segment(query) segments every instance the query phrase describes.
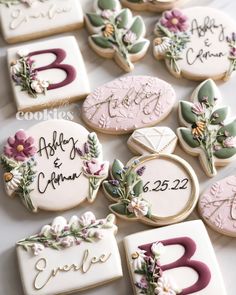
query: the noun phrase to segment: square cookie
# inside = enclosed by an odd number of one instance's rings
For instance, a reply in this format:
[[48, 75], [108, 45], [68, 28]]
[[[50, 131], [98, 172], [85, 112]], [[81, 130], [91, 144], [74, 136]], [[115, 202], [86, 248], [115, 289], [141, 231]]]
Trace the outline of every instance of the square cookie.
[[70, 36], [29, 44], [8, 49], [8, 62], [11, 82], [18, 111], [33, 111], [50, 107], [55, 107], [67, 103], [73, 102], [83, 98], [89, 94], [90, 90], [87, 74], [82, 56], [75, 37]]
[[191, 294], [204, 295], [226, 295], [226, 293], [218, 264], [217, 263], [214, 251], [205, 227], [201, 220], [196, 220], [152, 230], [142, 232], [126, 237], [124, 241], [127, 259], [134, 290], [134, 294], [141, 294], [174, 295], [178, 294], [183, 295]]
[[122, 277], [122, 271], [119, 251], [115, 237], [117, 231], [117, 227], [114, 223], [116, 218], [111, 214], [103, 219], [97, 219], [92, 212], [87, 212], [80, 216], [72, 216], [68, 221], [62, 216], [54, 218], [52, 224], [43, 226], [40, 232], [35, 235], [22, 240], [17, 243], [17, 255], [24, 293], [26, 295], [47, 295], [68, 294], [101, 285]]
[[0, 1], [0, 16], [2, 31], [5, 40], [9, 43], [14, 43], [33, 39], [58, 33], [61, 33], [79, 28], [83, 26], [83, 12], [79, 0], [32, 0], [28, 1], [18, 0], [12, 1]]

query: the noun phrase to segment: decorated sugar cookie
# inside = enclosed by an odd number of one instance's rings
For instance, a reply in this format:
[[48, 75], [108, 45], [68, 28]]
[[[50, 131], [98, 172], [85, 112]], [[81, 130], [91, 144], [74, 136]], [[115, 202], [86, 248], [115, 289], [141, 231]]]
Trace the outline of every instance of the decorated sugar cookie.
[[96, 197], [101, 182], [107, 177], [109, 163], [103, 160], [101, 145], [95, 133], [89, 133], [85, 128], [78, 124], [69, 121], [61, 120], [50, 120], [37, 124], [26, 131], [22, 130], [17, 131], [14, 135], [9, 137], [5, 145], [1, 160], [4, 171], [4, 182], [7, 194], [11, 197], [15, 196], [19, 198], [29, 211], [36, 212], [40, 209], [53, 211], [64, 210], [77, 206], [86, 199], [89, 202], [93, 202]]
[[142, 18], [138, 16], [133, 17], [131, 11], [128, 9], [122, 9], [119, 0], [95, 0], [95, 13], [87, 13], [85, 18], [88, 30], [92, 34], [89, 38], [89, 43], [95, 52], [99, 55], [105, 58], [113, 58], [116, 62], [124, 71], [129, 72], [134, 69], [133, 63], [141, 59], [146, 54], [150, 41], [144, 38], [146, 31], [145, 25]]
[[111, 214], [104, 219], [97, 219], [92, 212], [86, 212], [80, 217], [74, 216], [68, 221], [63, 217], [59, 216], [54, 219], [51, 225], [44, 225], [39, 233], [24, 239], [17, 243], [17, 254], [22, 282], [25, 295], [45, 295], [68, 294], [72, 292], [79, 291], [101, 285], [122, 277], [122, 271], [119, 251], [115, 237], [118, 227], [114, 224], [115, 216]]
[[217, 87], [212, 80], [206, 80], [197, 87], [193, 93], [191, 101], [193, 102], [181, 101], [179, 107], [179, 116], [181, 124], [185, 126], [178, 129], [178, 136], [181, 144], [186, 152], [199, 157], [200, 162], [204, 170], [209, 177], [217, 175], [216, 166], [223, 166], [234, 160], [236, 157], [236, 119], [229, 117], [229, 108], [220, 104], [221, 96]]
[[164, 12], [158, 23], [156, 24], [155, 31], [156, 37], [153, 42], [154, 56], [158, 59], [164, 59], [168, 69], [175, 77], [184, 77], [193, 80], [203, 80], [210, 78], [217, 80], [221, 79], [228, 80], [233, 72], [236, 70], [236, 23], [231, 18], [220, 11], [209, 7], [194, 7], [181, 10], [173, 9], [174, 10]]
[[130, 8], [131, 9], [140, 11], [145, 10], [143, 11], [159, 12], [176, 7], [180, 5], [185, 2], [187, 1], [185, 0], [122, 0], [123, 5]]
[[213, 229], [221, 233], [229, 236], [236, 237], [236, 176], [232, 175], [227, 177], [212, 184], [201, 196], [199, 202], [199, 211], [202, 217], [207, 224]]
[[83, 59], [76, 40], [74, 37], [61, 37], [61, 38], [44, 41], [30, 44], [8, 49], [8, 59], [10, 78], [17, 107], [18, 110], [23, 111], [36, 110], [48, 107], [53, 107], [78, 100], [85, 97], [90, 93], [90, 89]]
[[[124, 166], [118, 159], [114, 161], [111, 168], [111, 179], [103, 182], [103, 188], [106, 195], [109, 199], [116, 203], [109, 206], [111, 211], [120, 217], [127, 220], [137, 220], [150, 225], [156, 226], [160, 226], [182, 221], [190, 214], [196, 205], [198, 198], [199, 189], [198, 180], [193, 169], [186, 161], [177, 156], [162, 152], [174, 149], [176, 142], [176, 136], [166, 128], [165, 129], [172, 137], [159, 136], [153, 140], [152, 135], [154, 128], [150, 128], [150, 132], [146, 129], [146, 137], [142, 140], [142, 146], [137, 142], [134, 143], [129, 140], [129, 145], [132, 150], [136, 150], [136, 154], [142, 151], [143, 155], [132, 159]], [[155, 154], [149, 154], [151, 141], [158, 147]], [[163, 131], [163, 127], [159, 131], [160, 135]], [[134, 138], [137, 131], [130, 138]]]
[[2, 31], [5, 40], [9, 43], [14, 43], [28, 40], [77, 29], [83, 26], [83, 12], [79, 1], [75, 0], [0, 0], [0, 16]]
[[149, 76], [128, 76], [116, 79], [98, 88], [87, 97], [83, 104], [82, 115], [85, 122], [90, 127], [103, 133], [118, 134], [129, 133], [138, 128], [140, 128], [155, 125], [166, 117], [171, 111], [175, 103], [176, 95], [174, 90], [171, 85], [162, 80]]
[[200, 295], [217, 294], [227, 295], [220, 271], [210, 239], [204, 226], [200, 220], [195, 220], [157, 229], [145, 231], [127, 236], [124, 240], [127, 261], [133, 285], [134, 294], [159, 295], [187, 295], [196, 294]]

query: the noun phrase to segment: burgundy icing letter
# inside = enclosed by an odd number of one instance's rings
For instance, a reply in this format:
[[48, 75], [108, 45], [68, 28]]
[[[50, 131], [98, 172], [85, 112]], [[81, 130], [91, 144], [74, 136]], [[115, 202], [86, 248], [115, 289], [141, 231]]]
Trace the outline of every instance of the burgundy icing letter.
[[[161, 269], [164, 271], [176, 268], [184, 267], [188, 267], [194, 269], [198, 274], [198, 280], [191, 286], [187, 288], [183, 289], [180, 295], [185, 295], [194, 293], [200, 291], [206, 287], [207, 287], [211, 279], [211, 273], [207, 265], [202, 262], [194, 260], [190, 260], [196, 251], [196, 244], [191, 238], [187, 237], [179, 237], [181, 238], [167, 239], [169, 240], [159, 241], [165, 246], [176, 245], [180, 245], [184, 247], [185, 251], [182, 257], [175, 261], [169, 264], [161, 265]], [[138, 248], [146, 251], [146, 255], [151, 256], [151, 250], [152, 242], [151, 244], [143, 245]]]
[[51, 64], [41, 67], [34, 69], [39, 72], [51, 69], [58, 69], [63, 70], [66, 74], [66, 78], [61, 82], [49, 85], [48, 90], [51, 90], [59, 88], [67, 85], [71, 83], [75, 80], [76, 76], [76, 71], [74, 67], [70, 65], [65, 64], [61, 64], [66, 57], [66, 53], [63, 49], [55, 48], [57, 49], [52, 49], [35, 51], [30, 53], [29, 54], [30, 57], [38, 55], [50, 53], [55, 54], [56, 58]]

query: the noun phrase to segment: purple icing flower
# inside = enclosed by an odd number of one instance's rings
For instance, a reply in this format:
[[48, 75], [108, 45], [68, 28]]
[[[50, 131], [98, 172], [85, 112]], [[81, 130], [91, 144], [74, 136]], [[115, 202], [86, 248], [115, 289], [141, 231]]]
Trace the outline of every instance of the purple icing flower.
[[15, 135], [14, 137], [9, 137], [8, 139], [8, 143], [5, 145], [4, 150], [4, 154], [8, 157], [10, 157], [18, 161], [22, 161], [22, 162], [33, 156], [34, 156], [37, 151], [36, 147], [33, 145], [34, 141], [33, 137], [29, 137], [27, 138], [26, 134], [23, 130], [19, 130]]
[[180, 10], [174, 9], [173, 10], [165, 12], [160, 20], [161, 25], [162, 25], [170, 30], [170, 31], [175, 33], [180, 32], [184, 32], [188, 29], [187, 16], [183, 15], [183, 14]]
[[200, 103], [195, 103], [192, 108], [192, 112], [198, 115], [203, 115], [201, 114], [205, 113], [206, 108], [204, 104]]
[[137, 174], [138, 176], [142, 176], [146, 168], [147, 167], [143, 166], [137, 170]]
[[107, 181], [112, 185], [115, 186], [119, 186], [119, 181], [117, 180], [111, 180]]
[[236, 47], [232, 47], [230, 51], [230, 56], [236, 58]]

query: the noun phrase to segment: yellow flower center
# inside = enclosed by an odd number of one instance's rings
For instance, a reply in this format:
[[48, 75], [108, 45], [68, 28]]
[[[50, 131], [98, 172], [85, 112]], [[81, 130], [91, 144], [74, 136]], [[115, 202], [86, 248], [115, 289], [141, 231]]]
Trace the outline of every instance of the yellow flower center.
[[17, 149], [18, 152], [22, 152], [24, 150], [24, 146], [22, 145], [18, 145], [16, 149]]
[[173, 18], [171, 21], [173, 25], [177, 25], [179, 22], [180, 21], [176, 18]]
[[156, 38], [155, 41], [156, 45], [161, 45], [163, 42], [164, 41], [160, 38]]
[[136, 252], [132, 254], [132, 259], [137, 259], [139, 256], [140, 255]]
[[9, 172], [5, 173], [4, 174], [4, 178], [5, 182], [8, 182], [12, 180], [13, 176], [13, 174]]

